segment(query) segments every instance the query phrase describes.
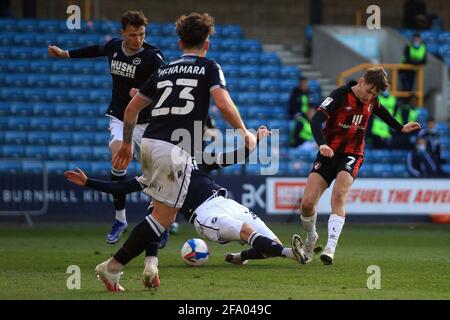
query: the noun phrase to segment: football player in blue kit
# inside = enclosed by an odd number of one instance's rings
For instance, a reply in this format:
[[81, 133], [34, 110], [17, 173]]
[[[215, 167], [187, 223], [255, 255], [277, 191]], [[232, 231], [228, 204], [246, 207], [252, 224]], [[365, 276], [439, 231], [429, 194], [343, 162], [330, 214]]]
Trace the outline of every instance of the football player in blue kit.
[[[122, 39], [115, 38], [102, 45], [95, 45], [72, 50], [63, 50], [56, 46], [48, 46], [49, 56], [61, 58], [92, 58], [104, 56], [108, 58], [112, 80], [112, 97], [106, 114], [110, 119], [109, 129], [110, 133], [109, 147], [112, 157], [117, 153], [123, 138], [123, 129], [124, 111], [131, 99], [131, 92], [142, 85], [164, 62], [163, 55], [159, 49], [144, 40], [147, 23], [147, 19], [142, 12], [134, 11], [127, 11], [121, 16], [122, 32]], [[111, 230], [106, 237], [107, 243], [113, 244], [118, 242], [122, 233], [127, 230], [127, 223], [125, 207], [125, 197], [121, 195], [113, 198], [116, 212], [116, 218]], [[150, 117], [150, 108], [140, 111], [132, 138], [132, 146], [136, 159], [140, 161], [140, 145], [142, 137]], [[126, 180], [126, 169], [112, 166], [111, 173], [111, 180], [116, 181]]]

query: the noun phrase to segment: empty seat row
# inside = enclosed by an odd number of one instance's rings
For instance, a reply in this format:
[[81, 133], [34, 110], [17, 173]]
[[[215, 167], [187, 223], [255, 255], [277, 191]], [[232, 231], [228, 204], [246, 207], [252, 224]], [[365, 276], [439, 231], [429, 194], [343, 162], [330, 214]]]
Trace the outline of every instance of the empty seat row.
[[[50, 19], [46, 20], [26, 19], [0, 19], [0, 32], [29, 32], [58, 33], [71, 32], [80, 34], [93, 33], [97, 33], [108, 34], [106, 33], [120, 34], [121, 26], [120, 21], [103, 21], [99, 20], [95, 21], [82, 21], [80, 25], [80, 29], [69, 30], [66, 20], [56, 20]], [[146, 33], [155, 36], [171, 36], [176, 35], [174, 23], [150, 23], [146, 29]], [[217, 24], [215, 27], [215, 36], [223, 38], [243, 38], [243, 33], [241, 27], [238, 25], [225, 25]]]
[[110, 138], [108, 131], [98, 132], [92, 132], [76, 131], [72, 132], [60, 131], [10, 131], [2, 131], [0, 134], [0, 144], [5, 145], [37, 145], [67, 145], [107, 146]]
[[9, 131], [17, 130], [20, 131], [24, 130], [45, 131], [57, 130], [60, 131], [73, 131], [77, 130], [94, 131], [98, 131], [107, 130], [109, 126], [109, 118], [105, 117], [79, 117], [75, 118], [67, 117], [59, 117], [55, 118], [43, 117], [19, 117], [12, 116], [8, 117], [0, 117], [0, 126], [3, 131], [5, 127]]
[[40, 145], [2, 145], [0, 148], [0, 153], [3, 158], [20, 158], [48, 160], [110, 160], [110, 153], [108, 148], [106, 145], [102, 146], [96, 146], [92, 147], [83, 145], [79, 146], [68, 146], [58, 145], [54, 146]]
[[[28, 160], [16, 160], [12, 159], [10, 160], [0, 159], [0, 173], [3, 174], [7, 173], [12, 174], [25, 173], [30, 174], [43, 175], [44, 170], [49, 174], [57, 174], [61, 175], [66, 171], [78, 168], [82, 169], [85, 173], [91, 176], [109, 176], [111, 169], [111, 161], [73, 161], [51, 160], [44, 161]], [[130, 163], [127, 169], [128, 175], [141, 175], [141, 168], [140, 163], [134, 161]]]
[[111, 90], [103, 89], [90, 90], [88, 89], [41, 89], [38, 88], [34, 89], [25, 89], [19, 90], [15, 88], [2, 88], [0, 91], [0, 100], [7, 102], [49, 102], [53, 103], [58, 102], [89, 103], [109, 103], [111, 99]]
[[22, 74], [14, 74], [3, 77], [0, 78], [0, 87], [21, 88], [31, 87], [32, 88], [69, 88], [100, 89], [112, 89], [112, 83], [111, 76], [107, 74], [101, 75], [80, 75], [76, 74], [72, 75], [59, 75], [20, 73]]
[[18, 102], [0, 102], [0, 116], [73, 116], [90, 117], [101, 116], [105, 114], [107, 110], [107, 104], [94, 104], [72, 103], [40, 103]]

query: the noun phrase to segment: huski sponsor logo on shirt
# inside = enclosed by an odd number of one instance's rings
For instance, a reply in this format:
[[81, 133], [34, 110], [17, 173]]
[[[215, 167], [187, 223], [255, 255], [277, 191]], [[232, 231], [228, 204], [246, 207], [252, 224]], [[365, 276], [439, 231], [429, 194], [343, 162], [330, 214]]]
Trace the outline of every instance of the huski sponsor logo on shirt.
[[135, 78], [136, 66], [125, 62], [114, 60], [112, 60], [111, 63], [110, 70], [111, 74], [116, 74], [122, 76], [131, 78]]

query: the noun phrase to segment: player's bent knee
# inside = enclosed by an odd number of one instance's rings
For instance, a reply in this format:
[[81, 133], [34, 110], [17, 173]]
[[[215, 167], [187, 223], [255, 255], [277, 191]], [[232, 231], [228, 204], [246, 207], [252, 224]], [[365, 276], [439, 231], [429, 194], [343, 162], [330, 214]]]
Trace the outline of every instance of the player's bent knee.
[[248, 241], [247, 240], [252, 233], [256, 231], [248, 224], [247, 223], [243, 223], [240, 234], [240, 239], [244, 241]]
[[301, 206], [301, 213], [305, 214], [311, 213], [311, 214], [315, 212], [315, 203], [309, 199], [308, 198], [304, 198], [302, 201]]

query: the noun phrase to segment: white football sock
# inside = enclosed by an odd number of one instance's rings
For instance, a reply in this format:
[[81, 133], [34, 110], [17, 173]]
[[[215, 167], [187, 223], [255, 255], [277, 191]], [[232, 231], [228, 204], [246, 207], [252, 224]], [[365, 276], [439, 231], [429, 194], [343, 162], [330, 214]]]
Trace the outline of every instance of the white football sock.
[[303, 227], [307, 233], [307, 241], [313, 241], [315, 240], [316, 232], [316, 227], [317, 213], [313, 214], [315, 215], [308, 217], [303, 217], [305, 216], [301, 215], [301, 220]]
[[145, 265], [151, 264], [157, 267], [158, 265], [158, 257], [154, 256], [146, 256], [145, 259]]
[[282, 253], [282, 255], [291, 259], [296, 260], [296, 258], [293, 252], [292, 248], [283, 248]]
[[336, 248], [339, 237], [345, 222], [345, 217], [342, 217], [335, 214], [331, 214], [328, 223], [328, 241], [326, 247], [329, 248], [334, 252]]
[[124, 209], [120, 210], [116, 210], [116, 219], [121, 222], [124, 223], [126, 223], [127, 222], [126, 217], [126, 210]]

